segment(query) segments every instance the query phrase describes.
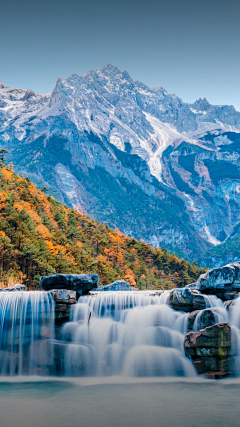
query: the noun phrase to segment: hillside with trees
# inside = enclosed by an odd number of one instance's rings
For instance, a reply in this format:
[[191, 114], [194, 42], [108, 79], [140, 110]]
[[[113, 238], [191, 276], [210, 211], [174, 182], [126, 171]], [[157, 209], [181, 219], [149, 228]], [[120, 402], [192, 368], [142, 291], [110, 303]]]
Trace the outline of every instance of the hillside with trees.
[[0, 172], [0, 278], [1, 286], [5, 286], [11, 282], [21, 282], [26, 284], [30, 290], [38, 288], [39, 280], [41, 276], [57, 273], [98, 273], [100, 285], [105, 285], [119, 278], [124, 278], [139, 289], [166, 289], [178, 286], [184, 286], [189, 283], [194, 282], [204, 269], [168, 253], [166, 249], [155, 249], [149, 245], [136, 240], [97, 222], [73, 209], [68, 208], [47, 194], [47, 188], [40, 190], [28, 179], [14, 173], [11, 166], [5, 167], [1, 161]]

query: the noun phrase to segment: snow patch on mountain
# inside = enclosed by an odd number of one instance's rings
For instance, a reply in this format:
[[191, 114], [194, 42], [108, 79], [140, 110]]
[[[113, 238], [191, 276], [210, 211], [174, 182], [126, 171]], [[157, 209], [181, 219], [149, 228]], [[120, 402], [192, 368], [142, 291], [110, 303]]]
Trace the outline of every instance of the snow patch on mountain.
[[144, 148], [148, 151], [149, 157], [148, 164], [152, 175], [156, 177], [160, 181], [162, 181], [162, 165], [161, 158], [163, 153], [169, 145], [172, 145], [174, 141], [180, 142], [184, 137], [171, 126], [163, 123], [158, 119], [145, 112], [146, 118], [151, 125], [154, 131], [152, 135], [152, 139], [155, 143], [154, 150], [152, 150], [151, 145], [149, 139], [145, 144]]

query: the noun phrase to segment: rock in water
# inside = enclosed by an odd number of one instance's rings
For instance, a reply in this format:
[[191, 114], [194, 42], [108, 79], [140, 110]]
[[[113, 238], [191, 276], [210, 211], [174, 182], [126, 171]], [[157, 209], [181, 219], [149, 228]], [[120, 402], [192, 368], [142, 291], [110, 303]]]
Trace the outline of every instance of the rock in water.
[[2, 288], [1, 287], [0, 292], [13, 292], [17, 291], [21, 292], [26, 291], [26, 286], [21, 284], [15, 284], [17, 285], [13, 285], [15, 286], [11, 288]]
[[40, 287], [46, 291], [56, 289], [65, 289], [70, 290], [77, 291], [80, 295], [88, 292], [93, 289], [96, 289], [98, 285], [98, 274], [92, 274], [88, 275], [86, 274], [54, 274], [56, 275], [45, 276], [40, 278]]
[[15, 284], [13, 288], [14, 290], [19, 291], [26, 291], [26, 286], [21, 284]]
[[202, 310], [197, 310], [190, 313], [188, 317], [188, 331], [197, 330], [203, 329], [214, 325], [219, 322], [216, 321], [217, 317], [217, 310], [214, 308], [210, 308]]
[[176, 310], [179, 310], [187, 312], [191, 312], [197, 310], [201, 310], [206, 308], [206, 303], [203, 295], [202, 295], [196, 291], [195, 291], [188, 288], [176, 289], [178, 288], [171, 290], [170, 296], [169, 303], [172, 308]]
[[74, 304], [77, 302], [77, 298], [76, 291], [74, 291], [63, 289], [54, 289], [50, 292], [54, 300], [57, 304]]
[[215, 295], [225, 301], [233, 299], [240, 291], [240, 262], [234, 262], [236, 263], [229, 264], [223, 267], [213, 269], [200, 276], [196, 283], [196, 289], [206, 294], [211, 294]]
[[231, 375], [233, 371], [233, 364], [234, 346], [231, 345], [231, 328], [229, 323], [221, 323], [206, 328], [196, 332], [189, 332], [185, 337], [184, 343], [185, 353], [192, 361], [199, 375], [200, 374], [205, 374], [210, 377], [222, 377]]
[[97, 290], [100, 291], [127, 291], [136, 290], [135, 288], [130, 286], [130, 284], [126, 281], [122, 279], [118, 280], [116, 280], [116, 281], [108, 285], [99, 287], [98, 288]]
[[60, 331], [61, 328], [64, 323], [69, 321], [71, 310], [72, 305], [77, 303], [77, 292], [75, 291], [63, 289], [55, 289], [50, 291], [51, 294], [53, 298], [55, 305], [55, 336], [57, 338], [61, 338]]

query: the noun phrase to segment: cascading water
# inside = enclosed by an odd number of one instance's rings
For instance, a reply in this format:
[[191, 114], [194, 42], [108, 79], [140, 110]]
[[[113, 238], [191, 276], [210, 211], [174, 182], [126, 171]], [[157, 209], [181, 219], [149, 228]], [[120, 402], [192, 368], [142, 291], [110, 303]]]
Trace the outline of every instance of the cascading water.
[[52, 366], [52, 359], [51, 338], [53, 337], [54, 325], [54, 308], [52, 299], [50, 294], [38, 291], [31, 292], [0, 292], [0, 375], [33, 375], [38, 374], [43, 375], [47, 375], [51, 374]]
[[220, 299], [213, 295], [204, 295], [205, 303], [206, 301], [206, 306], [207, 308], [203, 310], [200, 310], [195, 319], [193, 327], [193, 331], [197, 331], [205, 328], [205, 320], [209, 312], [209, 309], [211, 309], [212, 323], [212, 324], [216, 324], [220, 323], [229, 322], [229, 315], [226, 309], [224, 304]]
[[233, 340], [233, 344], [235, 347], [235, 351], [236, 355], [234, 359], [235, 359], [235, 372], [238, 377], [240, 376], [240, 293], [238, 297], [235, 301], [231, 309], [230, 318], [231, 327]]
[[65, 368], [65, 375], [71, 376], [80, 375], [86, 376], [91, 375], [161, 376], [194, 376], [195, 372], [191, 362], [185, 357], [183, 349], [183, 342], [187, 329], [187, 314], [173, 310], [167, 305], [168, 299], [168, 293], [158, 294], [153, 294], [145, 292], [104, 292], [89, 296], [81, 297], [73, 312], [72, 321], [64, 325], [62, 333], [62, 339], [69, 342], [66, 350], [64, 362]]
[[[112, 375], [135, 376], [182, 376], [189, 377], [197, 375], [190, 360], [185, 357], [183, 346], [184, 337], [188, 330], [189, 313], [173, 310], [169, 305], [169, 292], [119, 292], [96, 292], [91, 295], [81, 297], [72, 310], [71, 321], [62, 326], [61, 340], [54, 340], [54, 304], [51, 294], [46, 292], [0, 292], [0, 375], [54, 375], [59, 374], [69, 376], [103, 376]], [[232, 330], [232, 343], [236, 346], [235, 373], [240, 377], [240, 297], [235, 300], [229, 313], [223, 302], [214, 296], [204, 296], [207, 308], [198, 312], [193, 327], [195, 331], [203, 328], [206, 323], [206, 316], [213, 323], [231, 322]]]

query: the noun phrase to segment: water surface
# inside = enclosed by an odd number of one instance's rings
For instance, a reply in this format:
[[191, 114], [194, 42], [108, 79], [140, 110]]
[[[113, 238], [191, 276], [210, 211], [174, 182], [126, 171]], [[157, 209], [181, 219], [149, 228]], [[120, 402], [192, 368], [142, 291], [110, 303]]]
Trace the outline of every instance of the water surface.
[[72, 380], [50, 380], [29, 379], [25, 383], [22, 377], [16, 383], [16, 380], [3, 379], [0, 385], [0, 409], [1, 427], [93, 427], [132, 427], [136, 426], [141, 427], [194, 427], [213, 426], [224, 427], [229, 424], [233, 427], [240, 425], [240, 380], [206, 381], [201, 379], [176, 381], [176, 379], [152, 379], [96, 378]]

